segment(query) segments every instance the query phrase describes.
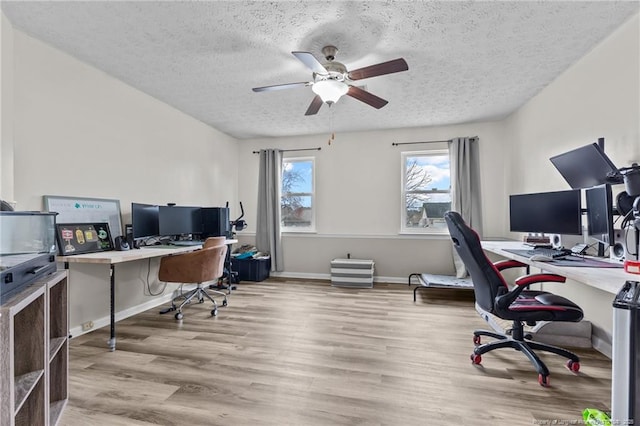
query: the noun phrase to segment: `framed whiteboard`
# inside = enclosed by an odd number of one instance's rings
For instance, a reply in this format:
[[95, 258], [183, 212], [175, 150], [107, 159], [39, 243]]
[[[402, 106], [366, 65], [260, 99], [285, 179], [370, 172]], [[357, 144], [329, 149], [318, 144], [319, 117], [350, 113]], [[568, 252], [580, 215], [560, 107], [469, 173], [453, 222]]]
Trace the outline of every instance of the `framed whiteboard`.
[[46, 211], [51, 212], [57, 212], [56, 223], [85, 223], [108, 222], [112, 238], [122, 235], [122, 230], [121, 213], [119, 200], [108, 199], [58, 196], [44, 195], [44, 206]]

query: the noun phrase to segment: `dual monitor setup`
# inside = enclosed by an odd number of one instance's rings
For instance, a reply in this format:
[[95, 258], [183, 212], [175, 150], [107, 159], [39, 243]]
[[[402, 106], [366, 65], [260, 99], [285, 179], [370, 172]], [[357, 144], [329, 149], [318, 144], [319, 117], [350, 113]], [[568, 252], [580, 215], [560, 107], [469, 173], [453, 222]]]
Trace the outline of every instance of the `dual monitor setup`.
[[[551, 158], [550, 160], [571, 187], [571, 190], [515, 195], [511, 195], [509, 200], [510, 214], [510, 231], [515, 232], [540, 233], [570, 235], [583, 235], [583, 213], [586, 213], [587, 235], [599, 243], [599, 255], [603, 256], [604, 245], [613, 245], [615, 241], [614, 226], [614, 216], [618, 213], [614, 205], [611, 184], [623, 183], [617, 168], [605, 154], [603, 148], [604, 141], [600, 139], [600, 143], [593, 143]], [[582, 192], [584, 188], [585, 203], [584, 210], [582, 203]]]
[[583, 212], [586, 212], [587, 235], [603, 245], [614, 244], [614, 220], [615, 210], [613, 203], [612, 191], [609, 183], [597, 186], [585, 189], [586, 210], [582, 208], [582, 194], [580, 189], [530, 194], [511, 195], [509, 200], [510, 214], [510, 231], [515, 232], [539, 233], [569, 235], [583, 235]]
[[157, 205], [137, 203], [131, 203], [131, 236], [133, 240], [139, 241], [155, 237], [177, 241], [185, 237], [190, 237], [197, 241], [202, 241], [208, 237], [219, 236], [231, 236], [231, 223], [229, 219], [229, 207], [201, 207], [169, 205]]

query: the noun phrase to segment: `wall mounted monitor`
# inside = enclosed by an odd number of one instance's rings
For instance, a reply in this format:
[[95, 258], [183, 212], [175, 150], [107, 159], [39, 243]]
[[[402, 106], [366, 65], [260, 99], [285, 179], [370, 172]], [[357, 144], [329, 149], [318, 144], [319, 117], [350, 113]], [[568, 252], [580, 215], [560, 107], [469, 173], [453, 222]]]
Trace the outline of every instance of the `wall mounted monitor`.
[[560, 234], [569, 235], [582, 235], [581, 190], [568, 190], [564, 191], [511, 195], [509, 199], [510, 215], [510, 231], [515, 232]]
[[607, 183], [614, 184], [623, 183], [622, 177], [617, 168], [604, 152], [604, 150], [597, 143], [593, 143], [550, 158], [550, 160], [567, 182], [574, 189], [587, 188]]
[[614, 228], [613, 224], [614, 218], [614, 212], [612, 192], [610, 185], [601, 185], [585, 190], [586, 208], [586, 213], [588, 232], [588, 236], [602, 243], [610, 245], [614, 240]]
[[164, 236], [174, 236], [192, 234], [198, 234], [202, 232], [202, 215], [200, 207], [176, 206], [159, 206], [159, 235]]
[[159, 207], [156, 205], [137, 203], [131, 203], [132, 223], [132, 233], [134, 239], [139, 239], [157, 236], [159, 235]]

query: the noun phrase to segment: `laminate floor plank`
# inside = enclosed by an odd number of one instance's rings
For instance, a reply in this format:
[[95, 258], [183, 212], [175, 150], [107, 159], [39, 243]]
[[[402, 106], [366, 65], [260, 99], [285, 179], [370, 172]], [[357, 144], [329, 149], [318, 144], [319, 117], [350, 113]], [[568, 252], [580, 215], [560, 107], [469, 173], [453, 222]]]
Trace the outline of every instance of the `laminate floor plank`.
[[610, 409], [611, 361], [593, 349], [573, 349], [581, 358], [581, 373], [575, 374], [564, 368], [565, 360], [555, 355], [538, 353], [551, 371], [551, 388], [542, 388], [537, 382], [537, 374], [523, 353], [506, 349], [484, 354], [482, 365], [474, 367], [468, 358], [473, 349], [472, 330], [489, 327], [475, 311], [472, 292], [431, 289], [419, 293], [418, 302], [412, 302], [412, 286], [377, 283], [373, 289], [349, 289], [333, 287], [322, 281], [270, 279], [261, 283], [243, 283], [229, 297], [229, 306], [219, 308], [218, 317], [210, 317], [210, 303], [187, 305], [183, 321], [176, 321], [171, 314], [160, 315], [157, 307], [117, 323], [117, 350], [110, 353], [105, 343], [109, 336], [108, 326], [70, 340], [70, 398], [59, 425], [301, 425], [409, 425], [527, 425], [549, 421], [579, 424], [583, 408]]

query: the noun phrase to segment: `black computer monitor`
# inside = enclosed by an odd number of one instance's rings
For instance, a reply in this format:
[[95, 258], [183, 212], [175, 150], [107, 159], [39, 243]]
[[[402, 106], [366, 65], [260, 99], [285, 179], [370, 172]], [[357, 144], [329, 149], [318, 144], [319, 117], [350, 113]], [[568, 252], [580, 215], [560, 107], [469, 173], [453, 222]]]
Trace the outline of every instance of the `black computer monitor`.
[[134, 239], [139, 239], [151, 237], [159, 235], [159, 213], [158, 206], [154, 205], [138, 203], [131, 203], [132, 220], [132, 234]]
[[614, 212], [612, 192], [611, 186], [606, 184], [590, 188], [585, 190], [587, 226], [588, 228], [588, 236], [603, 244], [610, 245], [614, 240], [614, 231], [613, 220]]
[[202, 238], [204, 239], [208, 237], [222, 236], [231, 237], [231, 232], [229, 212], [229, 207], [204, 207], [202, 210], [202, 224], [203, 222]]
[[198, 234], [202, 233], [202, 216], [200, 207], [176, 206], [159, 206], [159, 234], [162, 236], [174, 236], [190, 234]]
[[510, 213], [510, 230], [514, 232], [543, 233], [573, 235], [582, 235], [581, 190], [567, 190], [563, 191], [511, 195], [509, 199]]
[[605, 153], [598, 143], [593, 143], [550, 158], [550, 160], [567, 182], [574, 189], [588, 188], [607, 183], [622, 183], [623, 179], [617, 168]]

